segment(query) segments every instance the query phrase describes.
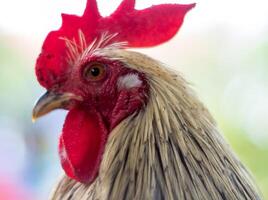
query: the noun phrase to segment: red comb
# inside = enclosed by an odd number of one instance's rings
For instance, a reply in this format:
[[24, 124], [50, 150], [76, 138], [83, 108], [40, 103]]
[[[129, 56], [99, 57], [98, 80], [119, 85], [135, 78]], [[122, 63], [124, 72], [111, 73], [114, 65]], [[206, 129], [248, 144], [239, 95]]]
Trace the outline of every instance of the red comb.
[[98, 10], [96, 0], [87, 0], [87, 4], [84, 13], [81, 17], [73, 15], [62, 14], [62, 25], [59, 30], [50, 32], [47, 36], [43, 44], [42, 51], [37, 60], [36, 67], [36, 73], [40, 84], [47, 88], [49, 88], [64, 78], [64, 72], [69, 68], [67, 48], [65, 40], [73, 41], [79, 43], [79, 35], [82, 31], [85, 41], [88, 46], [94, 39], [98, 39], [103, 33], [114, 34], [118, 34], [109, 42], [127, 42], [127, 47], [151, 47], [165, 42], [173, 37], [177, 32], [182, 24], [185, 14], [196, 5], [194, 4], [185, 5], [173, 4], [167, 4], [157, 5], [141, 10], [135, 10], [135, 0], [123, 0], [120, 5], [114, 13], [107, 17], [102, 17]]

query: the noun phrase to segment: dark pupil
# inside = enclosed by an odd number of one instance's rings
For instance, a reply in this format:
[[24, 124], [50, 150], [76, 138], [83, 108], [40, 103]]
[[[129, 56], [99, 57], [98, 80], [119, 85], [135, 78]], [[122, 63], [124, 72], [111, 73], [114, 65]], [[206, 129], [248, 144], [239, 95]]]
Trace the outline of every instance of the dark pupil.
[[90, 73], [91, 71], [91, 75], [95, 77], [99, 75], [100, 73], [100, 69], [96, 67], [92, 67], [94, 68], [91, 68]]

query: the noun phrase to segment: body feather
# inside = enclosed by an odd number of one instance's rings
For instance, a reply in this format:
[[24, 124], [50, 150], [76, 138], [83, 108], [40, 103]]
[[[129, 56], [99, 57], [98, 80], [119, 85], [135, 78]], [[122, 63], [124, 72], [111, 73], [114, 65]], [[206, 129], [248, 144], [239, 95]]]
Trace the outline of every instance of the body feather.
[[130, 199], [161, 199], [202, 200], [213, 199], [218, 200], [233, 199], [258, 200], [260, 197], [249, 173], [237, 158], [218, 130], [216, 123], [207, 110], [199, 100], [187, 82], [181, 75], [170, 70], [159, 62], [139, 53], [117, 49], [106, 48], [93, 52], [109, 59], [121, 60], [129, 67], [144, 73], [150, 86], [148, 101], [142, 109], [125, 119], [110, 133], [103, 156], [98, 177], [91, 185], [82, 184], [65, 176], [61, 179], [51, 197], [52, 200], [79, 199], [83, 200]]

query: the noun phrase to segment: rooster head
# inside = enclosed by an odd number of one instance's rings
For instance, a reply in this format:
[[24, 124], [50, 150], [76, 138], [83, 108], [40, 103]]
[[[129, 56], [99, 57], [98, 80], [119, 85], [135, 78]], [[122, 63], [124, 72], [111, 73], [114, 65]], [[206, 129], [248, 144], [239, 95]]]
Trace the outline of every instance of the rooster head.
[[33, 110], [33, 120], [51, 111], [59, 108], [69, 110], [59, 141], [59, 152], [62, 166], [66, 174], [71, 178], [83, 183], [90, 183], [94, 181], [98, 173], [106, 142], [110, 132], [125, 118], [145, 108], [150, 91], [150, 86], [147, 81], [148, 77], [141, 71], [135, 70], [118, 57], [106, 57], [104, 52], [114, 49], [122, 49], [130, 47], [149, 47], [158, 45], [172, 38], [177, 32], [182, 24], [185, 15], [195, 4], [184, 5], [172, 4], [157, 5], [140, 11], [135, 9], [135, 0], [124, 0], [113, 14], [107, 17], [101, 17], [95, 0], [88, 0], [84, 14], [80, 16], [62, 14], [62, 25], [59, 30], [50, 32], [43, 43], [42, 50], [36, 62], [36, 73], [39, 83], [48, 90], [37, 102]]

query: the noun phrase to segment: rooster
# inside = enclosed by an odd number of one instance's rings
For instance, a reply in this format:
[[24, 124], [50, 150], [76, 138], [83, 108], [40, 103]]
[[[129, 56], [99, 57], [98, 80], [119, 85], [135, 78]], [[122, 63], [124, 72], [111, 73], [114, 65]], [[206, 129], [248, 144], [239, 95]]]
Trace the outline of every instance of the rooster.
[[230, 147], [220, 134], [215, 122], [208, 111], [199, 100], [183, 76], [169, 69], [162, 63], [145, 55], [127, 49], [133, 47], [151, 47], [166, 42], [176, 34], [181, 26], [186, 14], [195, 4], [184, 5], [174, 4], [157, 5], [141, 10], [135, 10], [135, 0], [124, 0], [112, 15], [103, 18], [99, 13], [96, 0], [88, 0], [85, 11], [82, 16], [62, 14], [63, 23], [59, 30], [50, 32], [46, 38], [36, 64], [36, 73], [39, 83], [48, 90], [37, 102], [33, 110], [33, 116], [34, 120], [58, 108], [69, 110], [59, 140], [59, 154], [62, 166], [65, 174], [55, 188], [50, 199], [56, 200], [65, 199], [83, 199], [100, 200], [113, 199], [118, 200], [129, 199], [146, 200], [144, 199], [217, 200], [233, 200], [240, 199], [257, 200], [262, 198], [249, 173], [233, 152]]

